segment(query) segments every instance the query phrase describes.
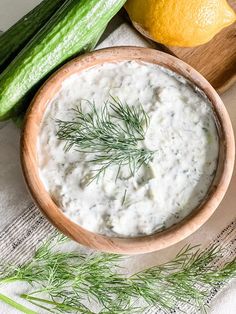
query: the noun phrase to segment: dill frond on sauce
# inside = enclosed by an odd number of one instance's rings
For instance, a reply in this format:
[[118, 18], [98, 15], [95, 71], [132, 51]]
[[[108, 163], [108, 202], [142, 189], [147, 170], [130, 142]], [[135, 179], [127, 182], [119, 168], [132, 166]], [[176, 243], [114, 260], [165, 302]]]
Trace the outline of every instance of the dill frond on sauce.
[[122, 166], [127, 166], [132, 176], [139, 170], [142, 165], [147, 165], [153, 158], [154, 152], [142, 146], [149, 123], [149, 117], [140, 104], [131, 107], [126, 103], [123, 104], [118, 98], [111, 97], [111, 100], [107, 102], [98, 110], [94, 102], [86, 101], [85, 105], [89, 106], [89, 112], [85, 113], [82, 102], [76, 108], [72, 110], [75, 117], [70, 121], [56, 120], [58, 127], [57, 138], [66, 142], [65, 149], [67, 151], [73, 148], [77, 151], [87, 154], [94, 154], [93, 159], [89, 161], [96, 165], [92, 181], [99, 178], [111, 166], [118, 166], [118, 170], [117, 177]]

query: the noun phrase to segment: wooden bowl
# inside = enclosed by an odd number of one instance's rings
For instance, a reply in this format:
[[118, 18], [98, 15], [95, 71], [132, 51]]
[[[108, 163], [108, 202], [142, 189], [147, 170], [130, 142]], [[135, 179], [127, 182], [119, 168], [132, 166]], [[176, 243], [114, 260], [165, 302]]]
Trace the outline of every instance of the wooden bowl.
[[[22, 133], [21, 146], [21, 161], [25, 179], [32, 196], [38, 206], [52, 224], [56, 227], [63, 233], [78, 242], [88, 247], [102, 251], [126, 254], [133, 254], [150, 252], [162, 249], [178, 242], [185, 238], [194, 232], [209, 219], [220, 203], [225, 194], [229, 184], [233, 170], [235, 153], [234, 146], [234, 137], [230, 119], [223, 103], [218, 95], [211, 85], [194, 69], [180, 60], [168, 54], [151, 49], [134, 47], [115, 47], [94, 52], [81, 56], [73, 60], [64, 66], [49, 79], [38, 92], [33, 101], [27, 113]], [[220, 140], [220, 149], [218, 166], [215, 178], [207, 195], [203, 203], [188, 216], [179, 223], [164, 231], [156, 233], [152, 235], [133, 238], [108, 237], [90, 232], [67, 218], [54, 202], [40, 180], [37, 161], [37, 137], [40, 129], [40, 125], [45, 109], [50, 101], [60, 88], [63, 81], [71, 75], [105, 62], [118, 62], [128, 60], [144, 61], [149, 63], [156, 64], [166, 67], [186, 78], [206, 94], [213, 106], [218, 127], [218, 131]]]

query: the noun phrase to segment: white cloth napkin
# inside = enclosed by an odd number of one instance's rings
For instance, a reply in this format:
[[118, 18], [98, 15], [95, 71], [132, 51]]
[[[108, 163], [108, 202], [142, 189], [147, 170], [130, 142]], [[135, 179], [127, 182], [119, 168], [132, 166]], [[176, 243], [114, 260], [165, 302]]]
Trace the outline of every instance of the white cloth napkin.
[[[22, 261], [31, 256], [33, 249], [37, 242], [51, 232], [52, 228], [39, 212], [32, 204], [31, 198], [27, 192], [22, 177], [19, 158], [19, 145], [20, 131], [11, 122], [0, 123], [0, 258], [10, 260]], [[236, 201], [236, 175], [234, 174], [230, 187], [225, 198], [211, 219], [201, 228], [190, 237], [178, 244], [167, 249], [149, 254], [137, 256], [129, 258], [127, 265], [128, 270], [138, 270], [167, 260], [172, 257], [175, 253], [187, 243], [196, 244], [209, 245], [223, 229], [236, 219], [235, 207]], [[148, 46], [150, 45], [129, 26], [116, 20], [117, 25], [121, 24], [118, 29], [109, 35], [104, 42], [100, 43], [100, 47], [105, 47], [117, 45], [127, 45]], [[211, 307], [208, 313], [220, 314], [224, 313], [229, 314], [236, 314], [236, 279], [224, 289], [220, 291], [211, 303]], [[236, 108], [235, 104], [236, 94], [236, 84], [222, 96], [231, 117], [234, 129], [236, 129]], [[25, 285], [20, 283], [9, 286], [0, 287], [0, 292], [11, 295], [16, 299], [16, 294], [24, 289], [29, 289]], [[17, 3], [19, 6], [23, 0], [19, 1], [0, 0], [0, 19], [7, 20], [8, 6], [9, 2], [12, 5]], [[233, 232], [235, 224], [226, 229], [220, 237], [220, 241], [230, 241], [235, 244], [236, 238]], [[0, 304], [0, 313], [7, 314], [20, 313], [1, 303]], [[36, 0], [35, 4], [40, 0]]]

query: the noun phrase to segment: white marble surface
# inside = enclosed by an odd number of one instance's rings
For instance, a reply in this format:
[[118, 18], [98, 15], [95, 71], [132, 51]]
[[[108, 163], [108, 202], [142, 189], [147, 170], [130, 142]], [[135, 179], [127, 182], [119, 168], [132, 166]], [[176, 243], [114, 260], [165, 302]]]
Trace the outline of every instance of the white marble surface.
[[[24, 208], [24, 204], [30, 203], [30, 198], [27, 193], [22, 178], [19, 161], [19, 131], [10, 121], [0, 132], [0, 227], [0, 231], [15, 217], [20, 214], [19, 208]], [[186, 243], [190, 243], [207, 244], [236, 216], [235, 208], [236, 204], [236, 174], [235, 172], [229, 189], [223, 201], [215, 213], [206, 224], [186, 240], [170, 248], [158, 252], [137, 257], [135, 262], [140, 267], [153, 264], [167, 259]], [[41, 0], [0, 0], [0, 29], [5, 30], [13, 23]], [[222, 291], [212, 303], [209, 313], [220, 314], [236, 314], [236, 281], [234, 281]], [[112, 45], [115, 43], [118, 45], [130, 44], [144, 46], [148, 44], [127, 26], [121, 25], [120, 30], [115, 33], [110, 35], [103, 46]], [[236, 84], [222, 96], [224, 102], [230, 115], [235, 132], [236, 130], [236, 107], [235, 103], [236, 95]], [[8, 308], [2, 308], [0, 303], [0, 313], [7, 314], [12, 314], [17, 312]]]

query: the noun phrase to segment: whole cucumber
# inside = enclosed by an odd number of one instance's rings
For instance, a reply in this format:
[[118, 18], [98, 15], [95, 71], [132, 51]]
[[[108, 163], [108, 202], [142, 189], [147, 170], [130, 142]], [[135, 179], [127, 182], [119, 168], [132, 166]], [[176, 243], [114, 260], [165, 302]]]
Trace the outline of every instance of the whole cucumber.
[[30, 92], [39, 82], [60, 65], [83, 50], [106, 25], [125, 3], [125, 0], [68, 0], [53, 16], [47, 24], [43, 27], [0, 76], [0, 120], [4, 120], [14, 116], [16, 111], [20, 112], [24, 110], [24, 100]]
[[42, 28], [49, 19], [56, 11], [67, 0], [43, 0], [38, 6], [31, 11], [15, 24], [0, 36], [0, 72], [4, 70], [10, 62], [16, 55], [29, 41], [37, 32], [38, 30]]

